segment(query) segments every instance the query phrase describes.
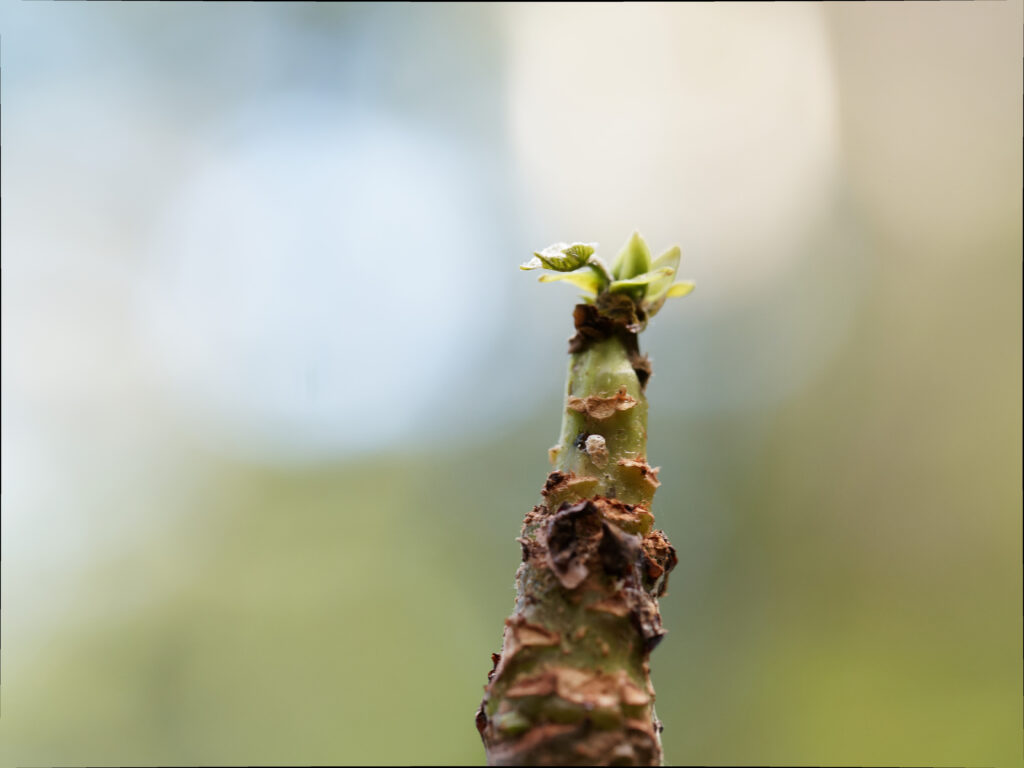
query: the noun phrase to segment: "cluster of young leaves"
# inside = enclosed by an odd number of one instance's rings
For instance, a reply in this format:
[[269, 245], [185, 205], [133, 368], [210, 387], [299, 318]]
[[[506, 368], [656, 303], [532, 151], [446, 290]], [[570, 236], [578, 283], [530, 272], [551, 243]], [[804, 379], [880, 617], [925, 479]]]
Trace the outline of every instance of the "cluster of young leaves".
[[692, 281], [673, 282], [681, 257], [679, 246], [674, 246], [655, 259], [651, 258], [650, 250], [640, 234], [635, 231], [609, 268], [595, 253], [596, 243], [556, 243], [535, 254], [531, 260], [521, 265], [522, 270], [545, 268], [558, 274], [545, 274], [540, 277], [541, 282], [566, 281], [587, 292], [584, 301], [593, 302], [592, 296], [600, 296], [605, 293], [625, 293], [644, 311], [648, 318], [657, 313], [668, 298], [686, 296], [696, 287]]

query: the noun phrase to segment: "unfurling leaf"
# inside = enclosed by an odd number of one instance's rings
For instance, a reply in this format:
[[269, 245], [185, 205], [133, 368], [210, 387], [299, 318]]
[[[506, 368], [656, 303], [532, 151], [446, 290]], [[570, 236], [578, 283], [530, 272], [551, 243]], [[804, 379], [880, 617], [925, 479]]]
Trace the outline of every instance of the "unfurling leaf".
[[561, 251], [568, 257], [579, 259], [581, 264], [586, 263], [590, 256], [595, 252], [597, 243], [575, 243], [566, 248]]
[[563, 243], [556, 243], [534, 254], [534, 258], [522, 265], [521, 269], [533, 269], [541, 266], [560, 272], [569, 272], [584, 266], [589, 258], [594, 252], [596, 244], [580, 243], [567, 244]]

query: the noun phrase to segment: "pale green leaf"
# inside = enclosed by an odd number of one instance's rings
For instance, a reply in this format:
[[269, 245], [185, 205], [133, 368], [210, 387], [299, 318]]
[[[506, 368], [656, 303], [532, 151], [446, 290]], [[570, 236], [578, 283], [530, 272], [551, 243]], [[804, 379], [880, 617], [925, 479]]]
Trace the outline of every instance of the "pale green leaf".
[[596, 295], [601, 287], [601, 279], [594, 271], [588, 269], [578, 271], [555, 274], [544, 274], [540, 276], [539, 281], [545, 283], [559, 281], [565, 281], [574, 285], [583, 290]]
[[600, 257], [593, 255], [587, 259], [587, 264], [599, 277], [602, 286], [610, 284], [613, 279], [611, 273], [608, 268]]
[[667, 266], [677, 270], [681, 257], [681, 249], [677, 246], [673, 246], [652, 261], [652, 268], [655, 269]]
[[695, 287], [695, 283], [691, 281], [680, 281], [672, 285], [667, 292], [667, 298], [684, 297], [693, 291]]
[[[672, 283], [673, 275], [664, 276], [650, 283], [645, 293], [652, 304], [665, 296]], [[673, 246], [653, 261], [652, 268], [671, 267], [675, 272], [678, 268], [681, 257], [681, 252], [678, 246]]]
[[562, 253], [569, 257], [581, 260], [581, 263], [586, 263], [587, 259], [595, 252], [597, 243], [574, 243], [563, 249]]
[[695, 287], [694, 283], [690, 281], [680, 281], [672, 285], [659, 296], [651, 296], [643, 305], [649, 318], [654, 316], [661, 308], [669, 297], [679, 297], [684, 296], [692, 292]]
[[[577, 269], [585, 265], [588, 259], [594, 252], [596, 244], [580, 243], [567, 244], [563, 243], [556, 243], [534, 254], [535, 259], [539, 260], [544, 267], [560, 272], [569, 272]], [[532, 260], [527, 264], [534, 264]]]
[[633, 288], [648, 286], [654, 282], [664, 278], [671, 280], [674, 270], [670, 267], [662, 267], [662, 268], [638, 275], [632, 278], [615, 280], [609, 287], [609, 291], [614, 292], [627, 290]]
[[630, 279], [650, 271], [652, 265], [650, 252], [648, 246], [638, 232], [634, 232], [617, 257], [612, 269], [613, 275], [617, 280]]

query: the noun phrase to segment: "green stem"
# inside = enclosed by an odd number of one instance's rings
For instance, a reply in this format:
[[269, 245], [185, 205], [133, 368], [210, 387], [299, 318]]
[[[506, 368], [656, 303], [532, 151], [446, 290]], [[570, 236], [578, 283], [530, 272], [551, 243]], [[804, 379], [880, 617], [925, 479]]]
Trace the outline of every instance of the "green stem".
[[499, 765], [656, 765], [661, 763], [660, 725], [655, 715], [647, 656], [663, 635], [657, 599], [664, 591], [668, 572], [675, 564], [675, 553], [662, 533], [654, 530], [650, 506], [657, 483], [656, 472], [646, 464], [647, 402], [633, 363], [637, 356], [635, 335], [620, 332], [592, 340], [571, 355], [560, 443], [551, 451], [555, 470], [548, 476], [540, 503], [525, 518], [520, 539], [524, 559], [516, 574], [516, 608], [506, 624], [501, 654], [496, 654], [477, 722], [490, 764]]
[[[598, 478], [599, 482], [594, 492], [632, 503], [651, 504], [653, 491], [648, 484], [639, 484], [636, 470], [617, 463], [619, 459], [642, 461], [646, 459], [647, 415], [647, 400], [630, 360], [623, 340], [617, 336], [596, 342], [582, 352], [571, 355], [567, 378], [567, 403], [571, 397], [607, 399], [623, 390], [636, 404], [602, 419], [592, 417], [586, 412], [566, 407], [563, 414], [562, 428], [555, 466], [557, 470]], [[607, 461], [595, 460], [585, 449], [585, 440], [593, 435], [604, 439], [608, 456]]]

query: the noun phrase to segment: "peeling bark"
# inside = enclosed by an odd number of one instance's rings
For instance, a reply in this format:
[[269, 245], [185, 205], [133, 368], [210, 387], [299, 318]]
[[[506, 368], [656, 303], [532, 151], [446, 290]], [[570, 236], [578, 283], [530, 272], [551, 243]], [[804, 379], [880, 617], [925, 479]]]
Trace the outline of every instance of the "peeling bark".
[[570, 409], [584, 413], [589, 417], [596, 420], [604, 420], [609, 418], [617, 412], [627, 410], [635, 406], [637, 401], [627, 393], [626, 387], [622, 386], [616, 394], [610, 397], [604, 397], [597, 395], [590, 395], [585, 398], [570, 396], [567, 405]]
[[570, 343], [570, 362], [561, 440], [548, 454], [554, 466], [541, 491], [541, 502], [526, 515], [519, 539], [523, 558], [516, 575], [516, 607], [506, 623], [501, 654], [492, 654], [493, 665], [476, 720], [491, 765], [657, 765], [661, 763], [660, 722], [656, 719], [647, 657], [664, 636], [657, 600], [664, 592], [677, 555], [662, 532], [655, 529], [650, 506], [659, 481], [646, 459], [646, 401], [644, 390], [651, 364], [639, 353], [635, 331], [644, 318], [637, 315], [638, 307], [624, 296], [610, 294], [597, 305], [577, 305], [574, 314], [576, 333]]

